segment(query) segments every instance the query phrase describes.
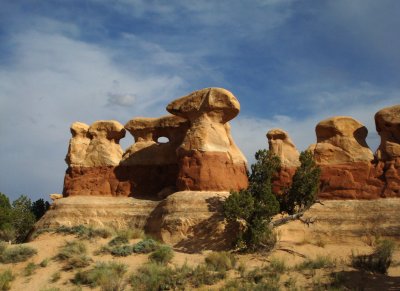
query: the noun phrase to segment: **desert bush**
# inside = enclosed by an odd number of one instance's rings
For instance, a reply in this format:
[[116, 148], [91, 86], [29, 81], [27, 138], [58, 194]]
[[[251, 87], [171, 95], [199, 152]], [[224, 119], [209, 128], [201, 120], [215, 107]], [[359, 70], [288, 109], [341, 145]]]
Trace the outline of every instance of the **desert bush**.
[[37, 265], [32, 262], [31, 262], [24, 268], [23, 272], [24, 276], [28, 277], [29, 276], [33, 275], [37, 268]]
[[73, 283], [78, 284], [88, 285], [92, 287], [100, 286], [100, 290], [107, 291], [116, 291], [123, 290], [124, 288], [123, 278], [127, 270], [127, 266], [123, 264], [114, 262], [102, 262], [96, 264], [92, 269], [85, 271], [77, 273], [73, 279]]
[[49, 259], [47, 258], [43, 260], [39, 263], [40, 267], [44, 268], [47, 267], [48, 263], [49, 263]]
[[323, 256], [318, 256], [314, 259], [307, 259], [301, 263], [296, 266], [295, 269], [299, 270], [299, 271], [307, 269], [313, 269], [330, 268], [335, 266], [335, 264], [329, 257]]
[[366, 255], [357, 255], [351, 254], [351, 260], [352, 266], [358, 269], [366, 270], [377, 273], [386, 274], [389, 267], [392, 261], [392, 257], [395, 247], [395, 243], [391, 240], [385, 239], [383, 240], [379, 240], [376, 245], [372, 254]]
[[275, 258], [272, 258], [270, 262], [269, 269], [274, 272], [281, 274], [285, 272], [287, 269], [285, 262], [283, 260]]
[[224, 202], [224, 214], [228, 221], [239, 221], [244, 223], [244, 227], [240, 228], [237, 236], [236, 247], [250, 251], [263, 250], [271, 250], [274, 246], [276, 242], [276, 237], [273, 233], [269, 224], [273, 216], [281, 211], [285, 211], [291, 214], [301, 211], [309, 207], [314, 203], [319, 184], [320, 170], [316, 165], [310, 152], [303, 152], [299, 155], [301, 164], [297, 169], [293, 178], [292, 185], [284, 194], [279, 196], [279, 202], [274, 194], [272, 188], [272, 183], [273, 179], [280, 170], [281, 164], [279, 158], [270, 151], [260, 150], [255, 153], [256, 163], [251, 166], [251, 174], [249, 177], [249, 185], [247, 189], [232, 193]]
[[291, 186], [286, 194], [281, 196], [279, 200], [281, 210], [291, 214], [301, 211], [309, 207], [314, 203], [316, 199], [316, 195], [318, 191], [321, 171], [319, 167], [316, 164], [313, 158], [313, 154], [309, 151], [302, 151], [299, 158], [301, 164], [296, 170], [295, 174], [293, 177]]
[[237, 261], [235, 257], [232, 253], [226, 252], [213, 252], [206, 256], [205, 261], [206, 265], [211, 269], [215, 271], [222, 272], [224, 272], [233, 269], [235, 266]]
[[130, 277], [130, 283], [136, 290], [145, 291], [153, 291], [174, 289], [176, 286], [176, 272], [169, 267], [155, 263], [149, 263], [142, 266], [138, 269], [137, 273]]
[[12, 274], [11, 270], [6, 270], [0, 273], [0, 290], [8, 290], [11, 288], [10, 283], [14, 280], [15, 276]]
[[60, 252], [56, 255], [55, 259], [65, 262], [63, 269], [65, 270], [69, 270], [77, 268], [82, 268], [90, 265], [91, 259], [86, 255], [87, 251], [86, 245], [80, 241], [72, 241], [64, 243], [66, 244], [61, 248]]
[[58, 281], [61, 277], [61, 273], [58, 271], [54, 273], [53, 273], [50, 278], [50, 282], [54, 283]]
[[239, 230], [236, 246], [242, 246], [246, 249], [252, 251], [259, 249], [267, 249], [261, 242], [264, 233], [268, 231], [268, 225], [273, 215], [279, 213], [279, 204], [275, 196], [272, 191], [272, 178], [280, 170], [280, 159], [270, 151], [260, 150], [255, 155], [256, 163], [251, 166], [251, 174], [249, 177], [249, 185], [247, 189], [236, 192], [232, 192], [230, 196], [225, 200], [224, 207], [224, 213], [226, 218], [230, 221], [241, 221], [245, 222], [245, 228]]
[[124, 257], [127, 256], [131, 255], [133, 252], [133, 247], [129, 245], [121, 245], [123, 246], [118, 245], [110, 249], [110, 253], [114, 256]]
[[153, 239], [149, 238], [145, 238], [147, 239], [144, 239], [133, 246], [133, 252], [138, 253], [149, 253], [154, 251], [158, 248], [159, 244], [158, 242]]
[[36, 250], [32, 248], [27, 246], [23, 246], [19, 245], [20, 246], [8, 247], [4, 248], [2, 252], [0, 254], [0, 262], [3, 263], [16, 263], [25, 261], [32, 257], [33, 255], [38, 254]]
[[226, 272], [225, 270], [217, 271], [210, 270], [209, 266], [204, 265], [200, 265], [193, 269], [193, 270], [188, 280], [193, 287], [197, 288], [203, 285], [213, 285], [222, 280], [226, 278]]
[[96, 228], [89, 226], [80, 225], [76, 226], [70, 227], [65, 226], [61, 226], [55, 229], [55, 233], [71, 234], [75, 235], [79, 238], [84, 239], [91, 239], [99, 237], [103, 238], [107, 238], [111, 236], [112, 235], [111, 231], [105, 228]]
[[171, 261], [174, 255], [174, 253], [171, 247], [167, 245], [162, 245], [152, 253], [149, 257], [149, 258], [151, 261], [163, 264], [165, 264]]
[[119, 236], [114, 237], [111, 241], [109, 241], [108, 245], [111, 246], [118, 246], [123, 244], [127, 244], [129, 243], [129, 239], [125, 237]]

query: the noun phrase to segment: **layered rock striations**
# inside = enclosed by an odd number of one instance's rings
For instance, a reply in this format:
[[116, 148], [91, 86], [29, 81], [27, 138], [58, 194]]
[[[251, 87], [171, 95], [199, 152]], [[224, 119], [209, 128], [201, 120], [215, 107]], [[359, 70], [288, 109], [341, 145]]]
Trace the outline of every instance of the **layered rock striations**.
[[[232, 119], [239, 113], [240, 105], [236, 98], [228, 90], [217, 88], [207, 88], [189, 94], [170, 103], [166, 109], [173, 114], [157, 118], [136, 117], [127, 122], [125, 126], [116, 121], [97, 121], [90, 126], [77, 122], [71, 125], [72, 136], [66, 159], [68, 166], [64, 182], [63, 195], [68, 196], [85, 195], [108, 196], [130, 196], [160, 199], [180, 190], [217, 191], [239, 190], [247, 187], [246, 159], [235, 144], [231, 135], [228, 121]], [[136, 141], [124, 153], [118, 142], [125, 136], [126, 130], [130, 132]], [[166, 138], [167, 142], [162, 142], [159, 138]]]
[[[316, 162], [321, 168], [321, 173], [319, 197], [326, 199], [373, 199], [387, 197], [400, 197], [400, 161], [396, 154], [396, 150], [399, 146], [399, 118], [400, 106], [395, 106], [383, 109], [375, 115], [377, 130], [382, 140], [375, 157], [366, 142], [368, 132], [365, 126], [358, 121], [350, 117], [342, 116], [334, 117], [324, 120], [317, 124], [316, 129], [317, 143], [307, 147], [313, 154]], [[295, 171], [295, 167], [283, 167], [278, 179], [275, 184], [281, 188], [290, 186], [290, 181]], [[273, 143], [270, 147], [274, 151]]]

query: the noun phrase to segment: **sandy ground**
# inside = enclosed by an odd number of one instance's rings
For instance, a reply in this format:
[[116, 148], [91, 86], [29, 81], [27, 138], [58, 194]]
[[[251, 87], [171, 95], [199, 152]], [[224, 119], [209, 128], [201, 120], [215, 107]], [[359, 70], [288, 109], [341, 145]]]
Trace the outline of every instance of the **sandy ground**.
[[[289, 271], [281, 277], [282, 282], [291, 278], [296, 279], [297, 285], [311, 290], [310, 284], [318, 280], [323, 281], [328, 279], [330, 272], [340, 272], [344, 278], [350, 282], [354, 288], [367, 288], [364, 290], [400, 290], [400, 251], [398, 247], [394, 254], [393, 261], [387, 275], [374, 275], [369, 273], [361, 272], [349, 267], [349, 259], [352, 252], [367, 253], [371, 251], [370, 241], [363, 239], [358, 239], [336, 242], [330, 238], [315, 237], [304, 225], [304, 232], [298, 231], [295, 237], [284, 231], [285, 225], [282, 230], [278, 232], [278, 243], [274, 251], [268, 254], [255, 254], [237, 255], [239, 262], [249, 270], [253, 268], [267, 265], [273, 258], [283, 260], [288, 267], [292, 267], [301, 262], [306, 258], [314, 258], [318, 256], [326, 256], [336, 263], [336, 268], [329, 270], [320, 270], [302, 273], [294, 271]], [[62, 263], [51, 259], [58, 253], [59, 248], [67, 241], [75, 240], [75, 236], [50, 233], [44, 233], [31, 242], [26, 244], [36, 249], [39, 253], [27, 261], [16, 264], [6, 264], [0, 265], [0, 271], [11, 269], [16, 278], [12, 283], [11, 290], [46, 290], [52, 288], [58, 288], [62, 290], [80, 290], [70, 282], [76, 271], [62, 271]], [[148, 261], [148, 255], [135, 254], [127, 257], [117, 258], [107, 255], [96, 256], [92, 254], [111, 239], [85, 240], [88, 250], [94, 262], [107, 261], [117, 261], [128, 265], [128, 274], [133, 273], [140, 266]], [[204, 262], [204, 258], [210, 251], [205, 251], [192, 254], [175, 251], [175, 255], [171, 264], [179, 266], [185, 263], [194, 266]], [[46, 267], [38, 267], [33, 275], [26, 277], [23, 273], [24, 268], [31, 262], [37, 264], [46, 259], [50, 260]], [[51, 283], [51, 277], [55, 272], [60, 272], [61, 278], [55, 283]], [[225, 283], [221, 282], [214, 286], [207, 286], [199, 289], [205, 290], [216, 289]], [[83, 286], [81, 290], [99, 290]], [[230, 272], [230, 277], [238, 276], [237, 272]], [[131, 243], [138, 241], [133, 239]], [[127, 291], [132, 287], [128, 286]]]

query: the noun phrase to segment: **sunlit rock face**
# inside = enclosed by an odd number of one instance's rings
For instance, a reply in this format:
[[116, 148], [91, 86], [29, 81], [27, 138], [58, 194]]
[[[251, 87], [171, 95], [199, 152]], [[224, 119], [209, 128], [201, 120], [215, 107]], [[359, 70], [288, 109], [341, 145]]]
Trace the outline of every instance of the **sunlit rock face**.
[[375, 154], [377, 159], [381, 161], [392, 161], [400, 158], [400, 105], [396, 105], [394, 106], [388, 107], [381, 110], [376, 113], [375, 116], [376, 129], [381, 138], [381, 142]]
[[[135, 117], [122, 126], [118, 121], [97, 121], [90, 126], [77, 122], [70, 127], [72, 135], [66, 159], [68, 166], [64, 182], [64, 196], [88, 195], [151, 197], [155, 199], [161, 199], [179, 190], [220, 191], [240, 190], [247, 187], [246, 159], [233, 141], [228, 122], [239, 113], [240, 105], [236, 98], [228, 90], [217, 88], [208, 88], [191, 93], [170, 103], [166, 109], [173, 114], [155, 118]], [[134, 137], [135, 143], [124, 152], [118, 143], [124, 137], [127, 130]]]
[[190, 126], [181, 144], [177, 149], [179, 168], [177, 183], [178, 190], [208, 190], [212, 191], [235, 190], [247, 188], [246, 159], [234, 142], [230, 132], [230, 128], [228, 121], [236, 117], [240, 109], [240, 104], [234, 95], [230, 92], [224, 89], [218, 88], [207, 88], [195, 92], [171, 102], [167, 107], [167, 111], [175, 115], [189, 120]]
[[299, 153], [295, 145], [290, 138], [287, 132], [281, 129], [273, 129], [268, 131], [266, 136], [268, 140], [269, 150], [279, 157], [283, 166], [290, 167], [296, 167], [300, 165], [299, 158]]
[[310, 146], [308, 149], [314, 153], [314, 158], [318, 164], [336, 164], [352, 162], [369, 162], [373, 160], [373, 154], [366, 142], [368, 131], [366, 127], [358, 121], [349, 116], [337, 116], [322, 121], [317, 124], [316, 129], [317, 143]]

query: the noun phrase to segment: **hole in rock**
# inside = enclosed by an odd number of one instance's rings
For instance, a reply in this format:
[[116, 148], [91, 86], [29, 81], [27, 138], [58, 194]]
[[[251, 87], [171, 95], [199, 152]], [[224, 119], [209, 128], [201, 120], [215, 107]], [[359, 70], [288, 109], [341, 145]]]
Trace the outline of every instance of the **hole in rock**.
[[159, 137], [157, 140], [158, 143], [168, 143], [169, 141], [170, 140], [166, 137]]

